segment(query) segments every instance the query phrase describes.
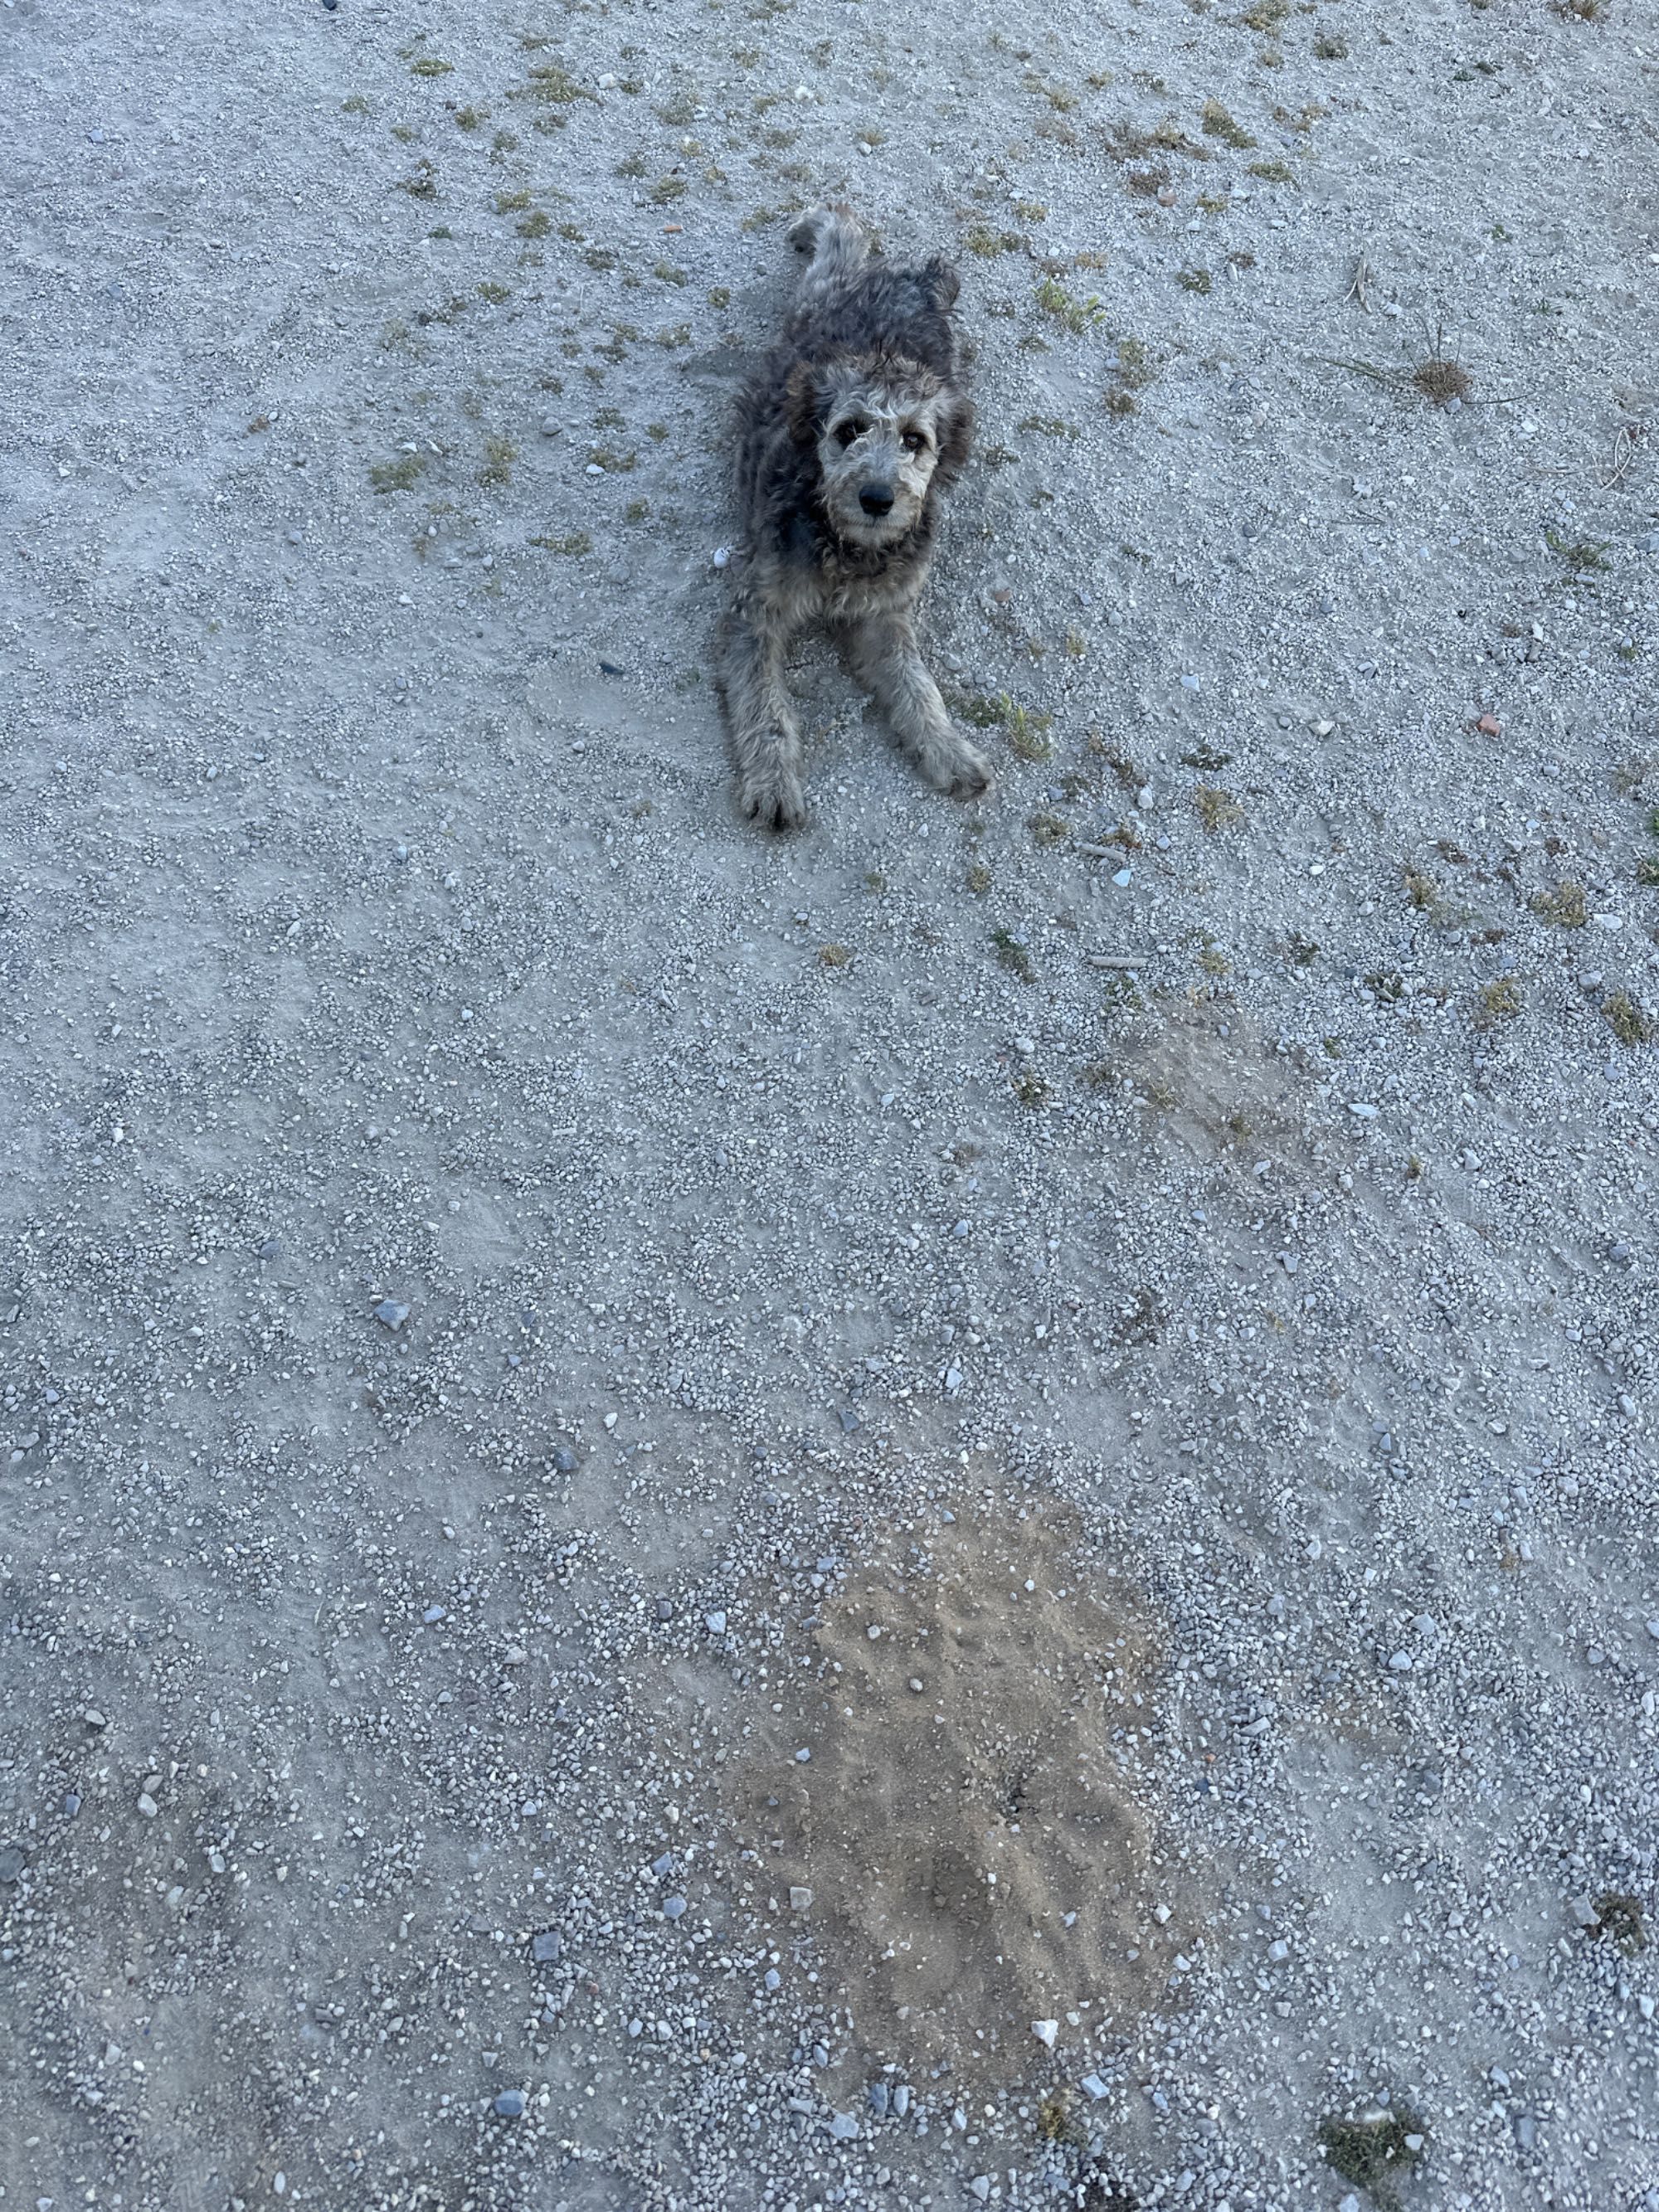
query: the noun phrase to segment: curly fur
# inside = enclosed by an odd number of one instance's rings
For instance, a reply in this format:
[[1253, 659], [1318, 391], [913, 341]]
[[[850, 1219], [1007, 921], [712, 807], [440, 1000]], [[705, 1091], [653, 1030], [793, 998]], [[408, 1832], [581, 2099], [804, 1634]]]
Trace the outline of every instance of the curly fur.
[[805, 820], [800, 735], [782, 673], [789, 643], [813, 623], [835, 636], [849, 672], [875, 699], [894, 742], [931, 784], [958, 799], [980, 795], [990, 784], [988, 763], [953, 725], [917, 648], [910, 621], [933, 557], [940, 495], [961, 472], [970, 450], [974, 422], [951, 315], [960, 286], [953, 268], [937, 257], [917, 269], [892, 268], [873, 256], [866, 232], [847, 207], [817, 209], [794, 226], [791, 240], [810, 258], [789, 322], [745, 392], [736, 470], [744, 534], [735, 600], [721, 626], [716, 669], [741, 811], [765, 827], [784, 831]]

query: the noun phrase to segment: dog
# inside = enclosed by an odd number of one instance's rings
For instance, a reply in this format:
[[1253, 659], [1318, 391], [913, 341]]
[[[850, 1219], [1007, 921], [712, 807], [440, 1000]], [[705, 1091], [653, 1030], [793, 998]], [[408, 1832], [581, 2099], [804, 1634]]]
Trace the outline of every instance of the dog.
[[850, 208], [835, 204], [803, 216], [788, 234], [808, 264], [783, 337], [744, 390], [736, 471], [743, 530], [734, 600], [720, 628], [715, 671], [740, 811], [768, 830], [790, 831], [805, 820], [800, 732], [784, 683], [784, 659], [793, 638], [811, 623], [823, 625], [839, 646], [848, 672], [873, 699], [896, 744], [931, 785], [957, 799], [974, 799], [989, 789], [992, 771], [981, 754], [956, 729], [916, 646], [911, 619], [933, 559], [940, 498], [967, 462], [975, 423], [951, 315], [961, 286], [954, 268], [937, 256], [916, 269], [888, 266]]

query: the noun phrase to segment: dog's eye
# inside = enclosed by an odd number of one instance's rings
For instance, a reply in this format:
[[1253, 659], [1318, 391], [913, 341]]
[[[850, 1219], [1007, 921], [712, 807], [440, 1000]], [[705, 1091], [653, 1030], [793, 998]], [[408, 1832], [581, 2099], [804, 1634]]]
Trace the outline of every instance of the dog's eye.
[[855, 422], [847, 422], [839, 426], [835, 434], [839, 443], [843, 448], [849, 447], [862, 434], [865, 425]]
[[925, 450], [928, 442], [924, 434], [914, 429], [903, 434], [902, 442], [906, 450], [913, 453], [917, 453]]

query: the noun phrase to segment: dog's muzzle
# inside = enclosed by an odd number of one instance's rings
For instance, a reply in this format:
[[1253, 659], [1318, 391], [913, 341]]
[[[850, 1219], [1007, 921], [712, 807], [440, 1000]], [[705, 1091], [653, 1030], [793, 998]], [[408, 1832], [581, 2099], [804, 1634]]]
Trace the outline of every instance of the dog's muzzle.
[[862, 486], [859, 495], [860, 505], [866, 514], [874, 518], [881, 518], [890, 514], [895, 503], [895, 495], [891, 486], [884, 483], [872, 482]]

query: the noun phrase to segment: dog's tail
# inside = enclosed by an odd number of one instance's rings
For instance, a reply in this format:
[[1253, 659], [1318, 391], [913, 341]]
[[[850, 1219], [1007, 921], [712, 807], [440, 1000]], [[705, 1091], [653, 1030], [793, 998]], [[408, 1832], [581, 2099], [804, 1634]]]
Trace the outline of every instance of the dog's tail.
[[812, 209], [799, 218], [787, 233], [791, 245], [809, 260], [800, 285], [803, 302], [821, 296], [854, 276], [871, 257], [872, 240], [865, 225], [846, 203], [831, 203]]

